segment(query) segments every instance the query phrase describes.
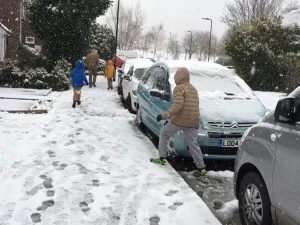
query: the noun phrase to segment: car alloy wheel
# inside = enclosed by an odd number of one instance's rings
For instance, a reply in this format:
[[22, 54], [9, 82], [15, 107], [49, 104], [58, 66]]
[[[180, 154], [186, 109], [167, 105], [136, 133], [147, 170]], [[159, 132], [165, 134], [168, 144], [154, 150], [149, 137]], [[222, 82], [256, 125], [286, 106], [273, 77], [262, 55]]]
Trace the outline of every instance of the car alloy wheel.
[[254, 172], [250, 172], [245, 175], [242, 179], [241, 184], [239, 190], [238, 201], [239, 199], [239, 209], [241, 221], [243, 225], [271, 225], [272, 223], [270, 203], [269, 195], [264, 182], [258, 174]]

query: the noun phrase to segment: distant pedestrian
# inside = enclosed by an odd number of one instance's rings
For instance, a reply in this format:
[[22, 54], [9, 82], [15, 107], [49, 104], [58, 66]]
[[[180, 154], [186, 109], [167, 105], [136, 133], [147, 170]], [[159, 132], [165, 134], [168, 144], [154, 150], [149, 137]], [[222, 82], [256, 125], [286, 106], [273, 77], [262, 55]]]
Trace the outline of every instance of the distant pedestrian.
[[86, 56], [86, 62], [89, 73], [89, 87], [93, 87], [92, 86], [96, 87], [96, 85], [97, 71], [100, 60], [96, 49], [91, 49], [90, 53]]
[[84, 84], [88, 85], [88, 82], [86, 78], [84, 66], [84, 61], [82, 60], [77, 60], [75, 64], [75, 68], [71, 71], [71, 76], [73, 91], [73, 102], [72, 107], [75, 108], [76, 106], [76, 102], [79, 106], [81, 103], [81, 90]]
[[112, 60], [108, 60], [105, 67], [104, 74], [107, 79], [108, 90], [111, 89], [113, 89], [113, 81], [115, 81], [115, 69], [113, 65], [113, 61]]
[[207, 173], [204, 162], [201, 150], [197, 140], [198, 134], [198, 130], [200, 121], [199, 100], [198, 93], [196, 89], [190, 82], [190, 76], [189, 72], [187, 68], [180, 68], [176, 71], [174, 79], [176, 84], [173, 93], [174, 97], [173, 102], [170, 108], [165, 112], [157, 116], [157, 121], [165, 120], [166, 119], [171, 118], [171, 121], [168, 123], [161, 129], [159, 139], [159, 146], [158, 148], [160, 157], [152, 159], [150, 159], [151, 162], [162, 165], [166, 164], [167, 152], [167, 143], [170, 137], [172, 137], [179, 131], [183, 131], [185, 135], [186, 142], [195, 164], [198, 170], [194, 172], [194, 176], [205, 176]]

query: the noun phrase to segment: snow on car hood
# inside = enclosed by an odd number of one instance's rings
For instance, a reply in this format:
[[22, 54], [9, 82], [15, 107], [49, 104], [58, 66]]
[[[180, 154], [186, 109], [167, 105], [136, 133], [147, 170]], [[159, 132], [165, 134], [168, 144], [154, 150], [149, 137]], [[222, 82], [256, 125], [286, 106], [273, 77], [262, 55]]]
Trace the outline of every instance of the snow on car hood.
[[200, 116], [202, 121], [207, 122], [240, 122], [247, 123], [245, 122], [251, 123], [259, 121], [265, 114], [266, 109], [258, 99], [254, 98], [238, 98], [231, 96], [226, 97], [212, 98], [200, 97]]

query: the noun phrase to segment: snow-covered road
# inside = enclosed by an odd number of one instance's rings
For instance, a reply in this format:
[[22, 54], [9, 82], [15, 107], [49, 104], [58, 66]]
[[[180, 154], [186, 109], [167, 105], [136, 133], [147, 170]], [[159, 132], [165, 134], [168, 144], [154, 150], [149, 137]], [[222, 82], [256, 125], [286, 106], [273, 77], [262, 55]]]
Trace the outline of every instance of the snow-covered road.
[[50, 224], [61, 225], [65, 224], [76, 225], [92, 224], [99, 225], [143, 225], [147, 224], [154, 225], [194, 225], [209, 224], [216, 225], [221, 224], [203, 202], [188, 186], [170, 165], [158, 166], [150, 163], [149, 158], [158, 155], [155, 147], [136, 127], [134, 123], [134, 116], [123, 109], [115, 90], [111, 91], [106, 90], [106, 82], [103, 77], [99, 77], [96, 88], [83, 88], [82, 105], [72, 108], [72, 90], [65, 92], [57, 98], [48, 114], [40, 115], [32, 115], [0, 113], [0, 225]]

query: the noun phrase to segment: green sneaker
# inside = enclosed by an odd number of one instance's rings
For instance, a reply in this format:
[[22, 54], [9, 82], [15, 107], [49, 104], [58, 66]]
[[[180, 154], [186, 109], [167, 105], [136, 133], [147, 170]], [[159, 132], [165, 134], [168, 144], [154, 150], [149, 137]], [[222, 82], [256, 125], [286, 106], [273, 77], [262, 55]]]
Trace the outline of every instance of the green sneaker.
[[159, 158], [152, 158], [151, 157], [150, 162], [160, 165], [165, 165], [166, 164], [166, 160], [162, 158], [158, 157]]
[[201, 169], [197, 169], [197, 170], [193, 172], [193, 175], [196, 177], [207, 176], [207, 172], [205, 168], [199, 168]]

